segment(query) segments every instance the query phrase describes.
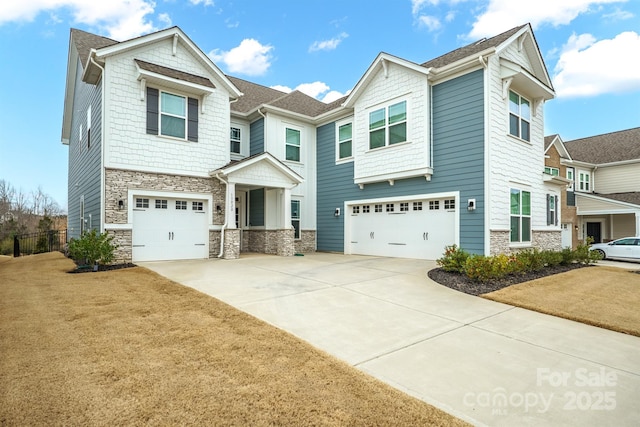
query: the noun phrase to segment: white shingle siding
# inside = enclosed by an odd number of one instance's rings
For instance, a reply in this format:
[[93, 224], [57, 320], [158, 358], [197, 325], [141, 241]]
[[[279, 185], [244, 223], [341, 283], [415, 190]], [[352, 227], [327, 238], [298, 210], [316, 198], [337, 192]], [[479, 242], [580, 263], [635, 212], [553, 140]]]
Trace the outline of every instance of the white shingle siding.
[[[491, 230], [510, 230], [510, 188], [516, 188], [531, 192], [532, 222], [532, 230], [556, 229], [556, 226], [547, 226], [546, 194], [559, 195], [559, 190], [556, 186], [545, 185], [542, 178], [544, 167], [544, 103], [538, 103], [535, 113], [532, 111], [530, 135], [530, 143], [520, 140], [509, 135], [508, 108], [508, 98], [504, 99], [498, 56], [492, 56], [489, 60], [488, 70], [489, 76], [488, 98], [489, 114], [488, 118], [489, 134], [488, 148], [489, 154], [489, 214]], [[518, 52], [515, 45], [507, 49], [509, 60], [519, 63], [526, 67], [529, 62], [522, 52]], [[533, 100], [527, 93], [511, 88], [523, 96], [529, 98], [533, 110]]]
[[[388, 62], [388, 73], [386, 78], [382, 70], [378, 71], [371, 81], [362, 95], [355, 103], [354, 110], [353, 150], [354, 158], [354, 179], [364, 179], [381, 175], [401, 173], [417, 169], [430, 167], [430, 151], [428, 121], [429, 116], [428, 112], [429, 92], [426, 76]], [[407, 101], [407, 143], [369, 150], [369, 113], [382, 105], [394, 100], [398, 102]]]
[[[106, 94], [105, 99], [106, 123], [111, 124], [106, 130], [105, 167], [142, 170], [146, 171], [199, 176], [207, 176], [208, 172], [229, 162], [229, 132], [230, 120], [229, 95], [219, 82], [213, 80], [205, 67], [179, 43], [176, 56], [172, 56], [172, 41], [157, 42], [153, 47], [145, 46], [107, 58], [105, 77]], [[201, 76], [210, 76], [217, 88], [205, 101], [205, 114], [199, 106], [198, 142], [184, 141], [146, 134], [146, 99], [141, 101], [141, 88], [134, 59], [139, 59]], [[189, 94], [184, 94], [168, 89], [181, 95], [194, 96]], [[164, 88], [149, 84], [162, 90]], [[200, 97], [199, 104], [203, 103]]]

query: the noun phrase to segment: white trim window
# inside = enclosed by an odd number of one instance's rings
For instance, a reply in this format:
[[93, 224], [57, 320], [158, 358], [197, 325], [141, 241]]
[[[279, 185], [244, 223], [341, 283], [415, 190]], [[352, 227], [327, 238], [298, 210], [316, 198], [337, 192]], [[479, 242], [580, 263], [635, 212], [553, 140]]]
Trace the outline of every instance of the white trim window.
[[343, 160], [352, 158], [353, 152], [353, 124], [351, 119], [347, 122], [340, 122], [336, 123], [336, 160]]
[[285, 156], [286, 160], [300, 162], [301, 131], [296, 129], [288, 128], [288, 126], [285, 130]]
[[509, 133], [514, 136], [523, 140], [530, 141], [530, 133], [531, 111], [530, 101], [513, 91], [509, 91]]
[[531, 192], [512, 188], [510, 191], [510, 243], [531, 243]]
[[547, 202], [547, 225], [558, 225], [559, 215], [558, 216], [559, 211], [558, 202], [558, 196], [554, 195], [546, 194]]
[[237, 127], [232, 126], [230, 129], [230, 151], [231, 153], [240, 154], [241, 152], [241, 129]]
[[301, 216], [300, 209], [301, 204], [299, 200], [291, 200], [291, 222], [294, 229], [294, 239], [298, 240], [301, 238], [300, 221]]
[[591, 176], [590, 172], [582, 170], [578, 170], [578, 190], [580, 191], [587, 192], [591, 191]]
[[164, 136], [168, 136], [182, 139], [186, 139], [187, 125], [187, 99], [186, 97], [162, 91], [160, 91], [160, 134]]
[[407, 141], [407, 101], [402, 101], [374, 110], [369, 113], [369, 148], [373, 149], [400, 143]]
[[574, 168], [567, 167], [566, 170], [566, 178], [570, 180], [571, 181], [569, 185], [568, 190], [573, 191], [574, 189], [575, 172]]
[[544, 171], [544, 173], [553, 176], [559, 176], [560, 170], [559, 172], [559, 168], [553, 167], [549, 167], [545, 166]]

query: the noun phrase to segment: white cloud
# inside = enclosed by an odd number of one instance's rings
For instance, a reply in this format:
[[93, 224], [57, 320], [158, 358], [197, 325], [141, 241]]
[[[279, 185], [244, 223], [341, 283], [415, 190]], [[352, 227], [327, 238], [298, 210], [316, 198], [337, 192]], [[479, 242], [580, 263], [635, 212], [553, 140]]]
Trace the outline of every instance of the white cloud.
[[146, 17], [154, 12], [155, 2], [151, 0], [115, 0], [103, 1], [81, 0], [31, 0], [29, 1], [6, 1], [0, 2], [0, 25], [14, 21], [24, 21], [31, 22], [42, 12], [55, 13], [65, 9], [70, 11], [76, 24], [84, 24], [97, 27], [106, 32], [108, 36], [117, 40], [122, 40], [138, 36], [145, 33], [155, 31], [155, 25]]
[[419, 16], [418, 21], [421, 26], [425, 26], [431, 32], [439, 30], [442, 26], [442, 25], [439, 19], [433, 16], [424, 15], [420, 15], [422, 16]]
[[309, 48], [309, 52], [324, 50], [328, 51], [336, 49], [341, 42], [349, 36], [346, 32], [343, 32], [335, 38], [323, 41], [315, 41]]
[[273, 86], [269, 86], [273, 89], [281, 91], [287, 93], [289, 93], [293, 91], [290, 87], [281, 85], [275, 85]]
[[252, 76], [263, 75], [267, 71], [271, 64], [273, 46], [267, 45], [263, 45], [255, 39], [244, 39], [238, 46], [228, 51], [223, 51], [216, 49], [210, 52], [209, 55], [214, 62], [223, 62], [227, 67], [229, 72], [243, 74]]
[[439, 1], [440, 0], [411, 0], [412, 8], [412, 13], [415, 17], [425, 6], [426, 5], [434, 5], [432, 6], [438, 5]]
[[321, 101], [325, 103], [329, 103], [334, 101], [350, 93], [350, 91], [348, 91], [344, 94], [338, 91], [332, 90], [334, 91], [329, 91], [322, 99]]
[[608, 93], [618, 93], [640, 90], [640, 75], [637, 70], [640, 69], [640, 56], [636, 53], [640, 52], [640, 35], [635, 32], [624, 32], [611, 39], [597, 41], [591, 34], [572, 35], [563, 47], [560, 57], [554, 69], [554, 86], [559, 97], [570, 97], [593, 96]]
[[321, 101], [327, 103], [329, 103], [350, 93], [350, 90], [343, 94], [339, 91], [331, 90], [329, 86], [323, 82], [317, 81], [310, 83], [305, 83], [298, 85], [295, 89], [291, 89], [289, 86], [279, 85], [271, 86], [271, 88], [284, 92], [289, 93], [295, 90], [297, 90]]
[[628, 11], [622, 10], [620, 8], [616, 8], [613, 12], [606, 14], [602, 15], [604, 16], [602, 17], [612, 21], [617, 21], [630, 19], [636, 16], [632, 13]]
[[322, 94], [330, 90], [330, 87], [324, 82], [317, 81], [310, 83], [304, 83], [297, 86], [295, 89], [310, 96], [314, 98], [318, 98]]
[[165, 28], [171, 27], [172, 25], [172, 21], [168, 13], [162, 13], [158, 15], [158, 21], [162, 23], [163, 24]]
[[453, 21], [455, 19], [456, 13], [455, 11], [449, 11], [446, 15], [445, 17], [445, 21], [448, 23]]
[[214, 6], [214, 1], [212, 0], [189, 0], [190, 3], [194, 5], [199, 5], [201, 4], [205, 6]]
[[469, 35], [471, 40], [494, 35], [527, 22], [531, 23], [534, 28], [544, 24], [549, 24], [554, 26], [567, 25], [579, 15], [588, 11], [592, 8], [603, 4], [623, 2], [627, 0], [547, 0], [525, 1], [503, 0], [490, 0], [486, 10], [477, 18]]

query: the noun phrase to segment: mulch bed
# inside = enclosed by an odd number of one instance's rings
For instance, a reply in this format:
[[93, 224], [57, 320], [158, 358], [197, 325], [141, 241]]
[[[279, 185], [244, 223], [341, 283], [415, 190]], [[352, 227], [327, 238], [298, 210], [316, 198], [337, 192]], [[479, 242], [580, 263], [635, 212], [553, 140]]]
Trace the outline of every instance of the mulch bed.
[[428, 277], [440, 284], [455, 290], [463, 292], [475, 296], [496, 291], [509, 286], [520, 283], [572, 270], [579, 268], [588, 267], [588, 265], [582, 264], [570, 264], [572, 265], [549, 267], [537, 272], [532, 272], [521, 275], [511, 275], [501, 280], [484, 283], [482, 282], [476, 282], [464, 275], [445, 271], [441, 268], [434, 269], [428, 272]]
[[[132, 263], [121, 263], [123, 264], [103, 265], [99, 265], [98, 272], [107, 271], [117, 270], [127, 268], [136, 267], [136, 265]], [[83, 265], [76, 265], [76, 268], [73, 270], [67, 272], [73, 274], [80, 273], [85, 273], [94, 272], [93, 266]]]

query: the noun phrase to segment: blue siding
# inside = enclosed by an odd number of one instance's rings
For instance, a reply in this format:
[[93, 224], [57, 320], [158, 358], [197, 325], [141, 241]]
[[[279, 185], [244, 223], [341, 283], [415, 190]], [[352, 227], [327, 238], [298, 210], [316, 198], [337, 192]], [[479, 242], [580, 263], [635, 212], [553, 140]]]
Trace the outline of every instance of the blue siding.
[[249, 214], [249, 226], [264, 226], [264, 189], [257, 189], [249, 191], [249, 207], [250, 205]]
[[[76, 75], [71, 135], [69, 143], [68, 192], [68, 219], [69, 237], [78, 238], [80, 231], [80, 198], [84, 194], [86, 224], [85, 229], [94, 228], [99, 229], [101, 222], [101, 205], [100, 201], [101, 193], [100, 189], [101, 183], [101, 110], [102, 104], [101, 83], [90, 85], [81, 81], [82, 67], [79, 62]], [[87, 118], [87, 111], [91, 104], [91, 122], [90, 147], [88, 147]], [[80, 136], [80, 127], [81, 123], [83, 131]], [[89, 215], [91, 215], [91, 220], [89, 223]]]
[[[335, 165], [335, 123], [328, 124], [317, 128], [317, 222], [317, 250], [344, 252], [344, 215], [335, 218], [334, 211], [337, 207], [342, 208], [345, 200], [353, 200], [455, 191], [460, 191], [460, 246], [473, 253], [484, 253], [484, 104], [483, 71], [479, 70], [433, 87], [432, 103], [433, 113], [433, 166], [434, 172], [430, 183], [421, 177], [395, 181], [393, 188], [386, 182], [365, 185], [363, 190], [353, 183], [353, 163]], [[466, 210], [466, 200], [474, 197], [477, 202], [477, 210], [470, 212]]]
[[261, 118], [255, 121], [250, 124], [250, 156], [256, 155], [264, 152], [264, 120], [265, 119]]

